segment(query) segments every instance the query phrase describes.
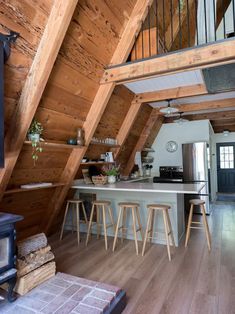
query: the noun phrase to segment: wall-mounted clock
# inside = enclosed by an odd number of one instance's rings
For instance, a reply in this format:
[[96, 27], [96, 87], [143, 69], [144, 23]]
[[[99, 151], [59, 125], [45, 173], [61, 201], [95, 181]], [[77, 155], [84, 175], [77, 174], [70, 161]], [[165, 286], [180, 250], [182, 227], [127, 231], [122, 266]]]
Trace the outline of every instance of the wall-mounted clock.
[[173, 152], [177, 151], [178, 147], [178, 144], [174, 141], [168, 141], [166, 144], [166, 149], [167, 151], [172, 153]]

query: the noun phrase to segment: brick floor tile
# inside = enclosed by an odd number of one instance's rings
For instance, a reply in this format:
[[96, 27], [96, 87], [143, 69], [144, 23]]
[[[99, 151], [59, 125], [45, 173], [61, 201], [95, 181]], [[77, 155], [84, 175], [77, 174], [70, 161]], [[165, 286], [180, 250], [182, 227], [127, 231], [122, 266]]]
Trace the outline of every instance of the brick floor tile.
[[45, 314], [49, 314], [53, 313], [63, 305], [67, 300], [67, 298], [60, 296], [57, 297], [45, 307], [40, 311], [41, 313]]
[[60, 287], [67, 288], [71, 285], [71, 283], [62, 279], [58, 278], [55, 276], [54, 279], [53, 277], [51, 281], [50, 279], [50, 284], [52, 284]]
[[87, 306], [95, 307], [102, 310], [106, 308], [109, 304], [109, 302], [102, 300], [92, 297], [89, 296], [84, 299], [83, 299], [81, 303], [84, 305], [89, 305]]
[[32, 310], [22, 307], [18, 305], [17, 305], [9, 311], [5, 312], [0, 312], [2, 314], [35, 314], [36, 312]]
[[121, 289], [115, 286], [103, 283], [98, 283], [96, 286], [97, 288], [105, 290], [112, 292], [116, 294], [119, 294], [121, 290], [119, 290]]
[[55, 286], [48, 283], [45, 283], [41, 285], [37, 287], [37, 288], [41, 290], [55, 295], [60, 295], [64, 290], [65, 292], [65, 288]]
[[104, 311], [102, 311], [96, 308], [91, 308], [93, 307], [86, 306], [82, 304], [79, 304], [74, 310], [74, 312], [81, 314], [100, 314]]
[[79, 285], [74, 284], [72, 285], [65, 290], [62, 294], [62, 296], [70, 298], [71, 297], [82, 287]]
[[77, 293], [73, 295], [72, 299], [76, 301], [80, 301], [92, 291], [92, 289], [87, 287], [82, 287], [79, 291], [75, 292]]
[[115, 294], [111, 292], [107, 292], [103, 290], [100, 290], [97, 289], [93, 290], [91, 294], [90, 295], [90, 296], [94, 297], [110, 302], [114, 299], [115, 295]]
[[40, 300], [46, 302], [51, 302], [56, 296], [50, 293], [42, 291], [43, 290], [34, 289], [29, 293], [26, 295], [32, 299], [33, 298], [34, 298], [38, 300]]
[[70, 300], [67, 302], [54, 313], [57, 314], [66, 314], [71, 313], [72, 310], [77, 307], [78, 303], [78, 302], [71, 300]]
[[39, 311], [48, 304], [45, 302], [32, 297], [28, 297], [27, 295], [22, 297], [17, 300], [17, 305], [22, 306], [28, 308], [32, 310]]

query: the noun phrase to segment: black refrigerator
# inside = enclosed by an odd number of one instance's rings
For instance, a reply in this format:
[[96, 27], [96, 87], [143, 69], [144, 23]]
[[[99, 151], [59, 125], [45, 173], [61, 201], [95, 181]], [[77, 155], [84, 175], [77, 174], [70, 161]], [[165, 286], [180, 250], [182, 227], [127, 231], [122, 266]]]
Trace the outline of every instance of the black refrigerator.
[[[210, 201], [209, 175], [208, 162], [208, 144], [205, 142], [198, 142], [194, 143], [188, 143], [182, 145], [183, 169], [183, 179], [184, 183], [205, 183], [205, 187], [200, 191], [200, 194], [185, 194], [185, 208], [189, 210], [189, 200], [192, 199], [199, 198], [205, 201], [206, 214], [210, 214], [211, 210]], [[199, 206], [194, 206], [194, 213], [201, 213]]]

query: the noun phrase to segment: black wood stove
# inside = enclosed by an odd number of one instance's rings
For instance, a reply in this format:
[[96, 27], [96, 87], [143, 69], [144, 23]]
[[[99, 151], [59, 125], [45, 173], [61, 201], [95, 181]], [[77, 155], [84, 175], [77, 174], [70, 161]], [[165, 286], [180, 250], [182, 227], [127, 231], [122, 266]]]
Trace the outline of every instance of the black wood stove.
[[23, 219], [23, 217], [21, 216], [5, 213], [0, 212], [0, 286], [4, 283], [8, 283], [8, 291], [7, 296], [9, 303], [15, 300], [13, 295], [13, 291], [16, 281], [16, 277], [17, 271], [15, 267], [16, 259], [15, 243], [16, 239], [15, 223]]

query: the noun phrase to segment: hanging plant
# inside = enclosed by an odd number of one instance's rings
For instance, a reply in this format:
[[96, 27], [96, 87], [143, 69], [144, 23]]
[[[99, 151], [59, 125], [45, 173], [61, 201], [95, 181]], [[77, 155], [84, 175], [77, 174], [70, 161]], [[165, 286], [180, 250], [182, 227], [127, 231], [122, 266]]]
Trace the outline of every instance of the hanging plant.
[[34, 119], [31, 124], [27, 134], [28, 134], [28, 139], [31, 141], [32, 145], [32, 158], [34, 162], [34, 166], [39, 157], [38, 154], [39, 152], [40, 154], [43, 150], [40, 144], [40, 136], [42, 133], [43, 129], [42, 124], [35, 119]]

